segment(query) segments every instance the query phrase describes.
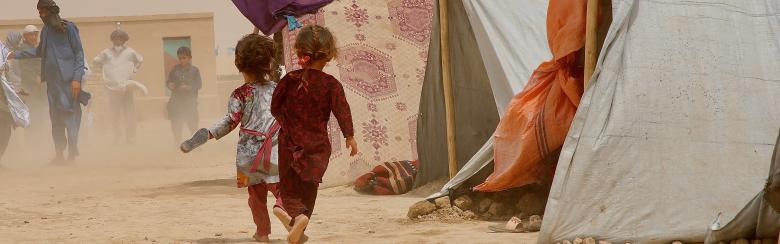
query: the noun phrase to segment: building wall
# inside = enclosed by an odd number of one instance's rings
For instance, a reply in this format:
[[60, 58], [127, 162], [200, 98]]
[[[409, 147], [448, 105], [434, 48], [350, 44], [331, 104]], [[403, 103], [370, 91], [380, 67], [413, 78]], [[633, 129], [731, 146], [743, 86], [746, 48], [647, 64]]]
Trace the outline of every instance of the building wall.
[[[213, 13], [214, 21], [215, 45], [211, 47], [217, 55], [217, 75], [222, 76], [234, 76], [239, 74], [233, 63], [233, 55], [231, 51], [238, 39], [252, 30], [252, 25], [236, 8], [231, 1], [223, 0], [181, 0], [177, 1], [165, 0], [134, 0], [130, 1], [122, 0], [57, 0], [58, 5], [62, 8], [61, 17], [68, 19], [107, 16], [145, 16], [165, 14], [198, 13]], [[38, 15], [35, 5], [37, 1], [27, 0], [3, 0], [2, 9], [0, 16], [0, 20], [37, 19]]]
[[[190, 37], [193, 51], [193, 64], [200, 69], [203, 81], [203, 87], [200, 93], [200, 110], [203, 117], [212, 117], [224, 107], [224, 99], [218, 99], [226, 92], [218, 87], [216, 71], [216, 58], [214, 54], [215, 39], [214, 34], [213, 13], [200, 13], [198, 14], [178, 14], [123, 17], [104, 17], [70, 18], [79, 27], [86, 58], [90, 66], [94, 66], [91, 61], [99, 52], [112, 45], [109, 38], [110, 34], [116, 27], [116, 21], [121, 22], [122, 29], [129, 33], [130, 39], [127, 45], [133, 48], [144, 56], [144, 62], [139, 72], [134, 75], [133, 79], [145, 84], [149, 89], [149, 96], [137, 95], [136, 106], [139, 119], [163, 119], [165, 105], [168, 99], [165, 86], [165, 80], [167, 76], [164, 69], [163, 48], [163, 38], [170, 37]], [[101, 74], [93, 74], [84, 87], [95, 95], [90, 110], [99, 122], [106, 117], [107, 103], [103, 87], [100, 83]], [[21, 30], [26, 24], [34, 24], [41, 28], [41, 20], [7, 20], [0, 22], [0, 37], [5, 37], [8, 32]]]

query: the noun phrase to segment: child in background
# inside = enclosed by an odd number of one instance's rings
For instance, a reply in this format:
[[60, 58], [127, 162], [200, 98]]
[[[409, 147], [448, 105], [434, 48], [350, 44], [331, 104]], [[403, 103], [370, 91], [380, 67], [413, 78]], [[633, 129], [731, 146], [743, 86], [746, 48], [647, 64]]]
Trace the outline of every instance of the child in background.
[[276, 136], [280, 127], [270, 112], [271, 99], [276, 85], [267, 78], [272, 71], [272, 67], [274, 55], [274, 42], [268, 38], [255, 34], [250, 34], [243, 37], [236, 46], [235, 65], [243, 75], [245, 83], [233, 91], [229, 99], [227, 114], [213, 126], [209, 129], [203, 128], [197, 131], [193, 137], [180, 145], [183, 152], [188, 152], [201, 145], [211, 138], [220, 139], [228, 134], [240, 125], [240, 131], [236, 157], [237, 173], [237, 184], [239, 188], [248, 187], [249, 198], [248, 202], [257, 228], [254, 239], [260, 242], [268, 242], [271, 231], [269, 216], [266, 206], [267, 192], [271, 192], [276, 198], [276, 206], [280, 208], [280, 199], [277, 188], [279, 181], [277, 159], [277, 145]]
[[190, 133], [194, 133], [197, 128], [199, 119], [197, 106], [198, 92], [202, 85], [201, 75], [198, 68], [191, 64], [192, 56], [190, 47], [180, 47], [177, 51], [179, 62], [170, 72], [166, 83], [171, 92], [170, 98], [167, 106], [168, 116], [171, 122], [175, 143], [181, 142], [181, 133], [182, 127], [186, 124], [190, 131]]
[[285, 212], [278, 208], [274, 208], [274, 214], [291, 229], [288, 238], [288, 243], [300, 243], [306, 240], [304, 231], [312, 214], [317, 194], [318, 187], [327, 168], [331, 152], [331, 147], [328, 135], [327, 124], [332, 112], [335, 116], [346, 140], [346, 146], [351, 149], [351, 156], [358, 154], [357, 145], [353, 137], [353, 123], [349, 106], [342, 86], [339, 81], [321, 70], [337, 55], [335, 40], [329, 29], [314, 24], [300, 30], [294, 47], [303, 69], [288, 73], [279, 83], [273, 95], [272, 112], [281, 125], [279, 154], [280, 190]]

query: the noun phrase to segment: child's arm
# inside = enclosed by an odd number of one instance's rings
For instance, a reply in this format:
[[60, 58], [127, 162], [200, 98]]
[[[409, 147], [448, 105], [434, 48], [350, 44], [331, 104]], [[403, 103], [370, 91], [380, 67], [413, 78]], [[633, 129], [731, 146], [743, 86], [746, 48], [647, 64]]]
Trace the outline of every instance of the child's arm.
[[243, 110], [244, 99], [239, 96], [239, 90], [237, 90], [232, 93], [228, 103], [228, 113], [221, 119], [215, 123], [212, 127], [208, 129], [210, 134], [210, 138], [220, 139], [228, 134], [236, 128], [240, 123], [244, 115]]
[[281, 125], [284, 125], [283, 119], [283, 106], [285, 101], [285, 97], [287, 87], [289, 82], [286, 76], [280, 80], [275, 89], [273, 93], [271, 105], [271, 113], [277, 120]]
[[195, 91], [196, 91], [200, 90], [202, 86], [202, 82], [201, 75], [199, 69], [195, 68], [195, 77], [192, 83], [192, 87], [190, 88]]
[[338, 81], [331, 83], [333, 84], [330, 88], [330, 99], [332, 111], [337, 120], [343, 134], [344, 138], [346, 138], [346, 146], [351, 149], [350, 157], [358, 153], [357, 143], [354, 139], [354, 135], [353, 122], [351, 114], [351, 110], [347, 101], [342, 85]]
[[176, 70], [175, 66], [169, 73], [167, 78], [166, 81], [166, 85], [171, 92], [175, 91], [177, 87], [174, 81], [174, 74]]
[[180, 148], [182, 152], [187, 153], [204, 144], [211, 139], [219, 139], [225, 136], [235, 129], [239, 125], [244, 114], [243, 109], [244, 100], [242, 96], [239, 96], [239, 90], [237, 89], [231, 96], [228, 103], [228, 114], [218, 121], [210, 128], [201, 128], [189, 139], [181, 144]]

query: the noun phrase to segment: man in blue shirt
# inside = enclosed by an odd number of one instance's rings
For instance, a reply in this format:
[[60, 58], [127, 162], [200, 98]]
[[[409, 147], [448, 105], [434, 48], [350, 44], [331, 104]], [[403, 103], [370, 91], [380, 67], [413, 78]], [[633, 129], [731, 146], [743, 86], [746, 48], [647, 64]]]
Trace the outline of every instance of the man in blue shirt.
[[91, 95], [81, 90], [81, 85], [86, 69], [84, 61], [84, 54], [77, 26], [72, 22], [61, 19], [59, 15], [60, 9], [53, 0], [39, 0], [37, 6], [40, 17], [45, 24], [41, 32], [41, 41], [36, 49], [24, 50], [14, 54], [16, 59], [32, 58], [42, 58], [41, 67], [41, 79], [47, 83], [47, 94], [49, 102], [49, 112], [52, 124], [52, 134], [55, 145], [56, 155], [52, 163], [58, 163], [64, 160], [64, 149], [68, 149], [68, 160], [72, 162], [79, 153], [77, 144], [82, 112], [80, 103], [85, 105]]

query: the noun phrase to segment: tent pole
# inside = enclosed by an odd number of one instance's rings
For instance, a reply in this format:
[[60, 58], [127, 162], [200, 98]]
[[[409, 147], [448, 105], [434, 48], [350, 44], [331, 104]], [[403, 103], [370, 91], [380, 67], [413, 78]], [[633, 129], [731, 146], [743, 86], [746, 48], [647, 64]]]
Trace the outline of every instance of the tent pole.
[[586, 30], [584, 70], [584, 88], [587, 88], [591, 77], [595, 69], [599, 51], [597, 46], [598, 40], [598, 28], [599, 0], [587, 0]]
[[452, 91], [452, 86], [450, 60], [449, 38], [448, 19], [448, 13], [447, 0], [439, 0], [440, 36], [442, 76], [444, 100], [445, 104], [446, 126], [449, 172], [449, 178], [452, 179], [458, 171], [457, 164], [455, 140], [454, 109], [454, 105]]

